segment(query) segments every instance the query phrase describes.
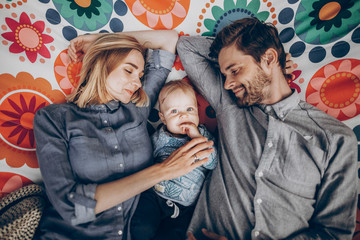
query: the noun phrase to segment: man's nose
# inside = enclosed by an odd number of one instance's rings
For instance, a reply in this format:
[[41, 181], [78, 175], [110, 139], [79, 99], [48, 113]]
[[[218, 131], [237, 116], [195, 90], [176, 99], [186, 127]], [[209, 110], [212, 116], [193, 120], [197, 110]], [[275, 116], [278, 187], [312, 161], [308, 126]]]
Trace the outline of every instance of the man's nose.
[[234, 82], [233, 78], [229, 77], [226, 77], [224, 84], [224, 88], [227, 90], [229, 90], [233, 88], [234, 86]]

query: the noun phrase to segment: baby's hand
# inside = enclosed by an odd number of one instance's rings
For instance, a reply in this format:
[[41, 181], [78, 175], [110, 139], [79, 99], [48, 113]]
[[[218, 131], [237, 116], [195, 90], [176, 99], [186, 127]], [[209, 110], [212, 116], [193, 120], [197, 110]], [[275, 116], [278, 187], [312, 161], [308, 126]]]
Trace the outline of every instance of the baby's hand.
[[192, 123], [184, 123], [180, 125], [182, 129], [184, 134], [187, 134], [190, 138], [194, 139], [192, 138], [202, 137], [202, 136], [199, 131], [196, 125]]

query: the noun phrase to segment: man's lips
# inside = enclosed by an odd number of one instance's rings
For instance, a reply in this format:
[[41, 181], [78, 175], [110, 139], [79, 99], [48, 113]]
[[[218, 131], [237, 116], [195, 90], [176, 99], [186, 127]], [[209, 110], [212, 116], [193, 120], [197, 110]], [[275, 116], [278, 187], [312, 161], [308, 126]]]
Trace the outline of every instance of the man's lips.
[[241, 97], [239, 96], [243, 95], [243, 93], [245, 90], [245, 89], [243, 85], [241, 85], [237, 87], [232, 90], [236, 97]]

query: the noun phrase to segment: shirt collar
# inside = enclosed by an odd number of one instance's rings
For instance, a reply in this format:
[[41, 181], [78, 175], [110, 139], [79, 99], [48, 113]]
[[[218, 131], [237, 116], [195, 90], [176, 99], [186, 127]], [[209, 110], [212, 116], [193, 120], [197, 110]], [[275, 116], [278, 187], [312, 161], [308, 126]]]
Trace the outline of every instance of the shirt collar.
[[120, 106], [120, 102], [115, 100], [113, 100], [109, 102], [104, 104], [92, 105], [89, 106], [90, 109], [101, 110], [105, 110], [107, 108], [111, 111], [117, 110]]
[[115, 100], [113, 100], [105, 104], [103, 105], [105, 105], [112, 111], [117, 110], [120, 106], [120, 102]]
[[277, 103], [273, 104], [265, 105], [267, 104], [260, 104], [259, 106], [265, 113], [269, 113], [273, 111], [276, 115], [277, 117], [283, 121], [286, 117], [288, 113], [296, 107], [300, 101], [300, 97], [297, 91], [293, 90], [292, 89], [293, 93], [291, 95]]

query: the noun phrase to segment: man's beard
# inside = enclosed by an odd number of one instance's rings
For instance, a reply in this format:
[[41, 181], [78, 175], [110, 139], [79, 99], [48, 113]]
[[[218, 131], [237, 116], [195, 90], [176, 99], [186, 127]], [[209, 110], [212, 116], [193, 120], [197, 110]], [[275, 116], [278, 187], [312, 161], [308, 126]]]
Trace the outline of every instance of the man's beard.
[[270, 93], [268, 89], [264, 89], [266, 88], [270, 85], [271, 81], [270, 77], [264, 73], [264, 71], [260, 68], [258, 68], [258, 70], [255, 76], [251, 81], [247, 82], [244, 86], [244, 90], [245, 90], [243, 95], [241, 98], [237, 98], [237, 103], [239, 107], [246, 107], [261, 103], [262, 102], [266, 99], [270, 97]]

